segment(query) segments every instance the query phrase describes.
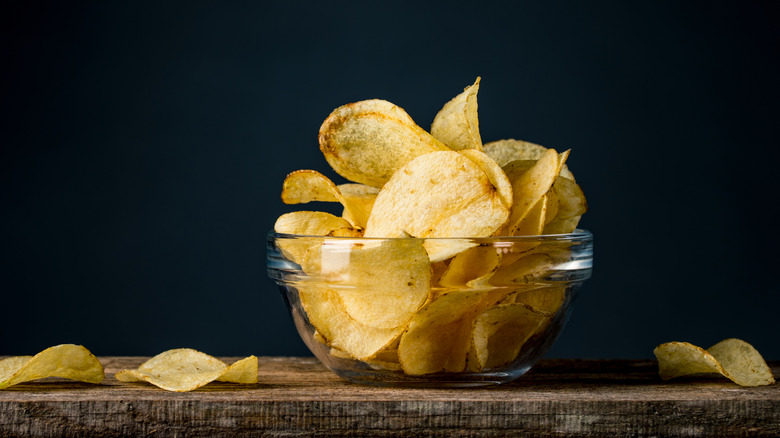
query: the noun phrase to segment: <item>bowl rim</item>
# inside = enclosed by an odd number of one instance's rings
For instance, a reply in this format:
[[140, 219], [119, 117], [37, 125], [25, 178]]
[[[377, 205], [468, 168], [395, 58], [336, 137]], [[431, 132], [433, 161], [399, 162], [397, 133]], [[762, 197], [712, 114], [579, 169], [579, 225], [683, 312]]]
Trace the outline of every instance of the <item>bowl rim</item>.
[[468, 240], [478, 242], [517, 242], [540, 241], [571, 241], [575, 242], [593, 240], [593, 234], [589, 231], [585, 229], [576, 229], [571, 233], [516, 236], [460, 237], [363, 237], [331, 236], [279, 233], [272, 229], [267, 234], [268, 239], [287, 238], [310, 238], [323, 239], [335, 241], [372, 241], [417, 240], [445, 241], [452, 240]]

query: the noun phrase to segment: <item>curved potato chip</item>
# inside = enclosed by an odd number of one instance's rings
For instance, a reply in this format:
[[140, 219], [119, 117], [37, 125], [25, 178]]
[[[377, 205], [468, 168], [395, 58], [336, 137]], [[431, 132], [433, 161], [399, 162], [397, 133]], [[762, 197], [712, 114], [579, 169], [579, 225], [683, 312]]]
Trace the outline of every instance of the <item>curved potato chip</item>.
[[70, 344], [63, 344], [48, 348], [33, 356], [20, 356], [7, 358], [0, 361], [0, 389], [28, 381], [49, 377], [58, 377], [90, 383], [100, 383], [104, 378], [104, 371], [103, 367], [95, 356], [83, 346]]
[[654, 354], [658, 360], [660, 377], [665, 380], [686, 375], [708, 373], [715, 373], [720, 374], [741, 386], [753, 387], [767, 385], [775, 383], [771, 370], [756, 349], [746, 342], [738, 339], [731, 338], [720, 342], [706, 350], [686, 342], [671, 342], [662, 344], [655, 348]]
[[301, 303], [309, 321], [325, 341], [326, 345], [336, 348], [359, 360], [364, 361], [372, 358], [385, 347], [393, 343], [403, 331], [405, 327], [383, 328], [370, 327], [359, 323], [349, 316], [342, 306], [341, 301], [337, 293], [331, 290], [316, 286], [306, 286], [300, 285], [298, 289]]
[[[329, 202], [339, 202], [344, 208], [343, 218], [347, 220], [355, 227], [364, 228], [378, 189], [356, 184], [350, 184], [338, 186], [323, 174], [313, 170], [298, 170], [287, 175], [283, 184], [282, 197], [283, 202], [289, 204], [307, 203], [312, 201]], [[342, 189], [348, 191], [348, 197], [343, 193]]]
[[467, 287], [472, 288], [485, 286], [487, 281], [499, 267], [501, 262], [501, 255], [499, 249], [489, 246], [478, 246], [466, 250], [456, 255], [449, 264], [447, 269], [439, 280], [439, 284], [444, 287]]
[[325, 212], [311, 211], [296, 211], [281, 215], [277, 220], [274, 226], [274, 231], [278, 233], [312, 236], [324, 236], [333, 231], [340, 228], [349, 228], [352, 226], [348, 221], [344, 219]]
[[[343, 235], [349, 233], [344, 229], [352, 229], [352, 225], [346, 220], [326, 212], [306, 211], [298, 211], [284, 214], [278, 218], [273, 229], [278, 233], [311, 236], [326, 236], [336, 234]], [[306, 266], [307, 253], [321, 243], [305, 239], [278, 239], [277, 243], [284, 256], [293, 262], [303, 267], [306, 272], [310, 273], [315, 272], [313, 266]]]
[[342, 184], [337, 186], [343, 197], [345, 202], [342, 216], [356, 226], [365, 229], [367, 223], [369, 218], [377, 195], [379, 191], [377, 188], [361, 184], [351, 184]]
[[557, 199], [557, 213], [553, 219], [544, 227], [544, 234], [563, 234], [570, 233], [575, 230], [579, 222], [581, 215], [587, 211], [587, 202], [580, 186], [575, 182], [567, 178], [559, 176], [555, 181], [551, 191]]
[[466, 87], [464, 91], [445, 104], [435, 117], [431, 127], [431, 135], [454, 150], [469, 149], [482, 150], [482, 142], [480, 137], [477, 110], [477, 96], [480, 80], [479, 76], [473, 85]]
[[544, 194], [520, 221], [516, 225], [513, 233], [512, 234], [516, 236], [534, 236], [542, 234], [545, 224], [548, 208], [548, 196]]
[[551, 315], [539, 312], [524, 304], [504, 304], [490, 308], [478, 316], [473, 323], [472, 339], [474, 356], [480, 369], [493, 368], [507, 364], [516, 358], [525, 343]]
[[512, 212], [508, 224], [509, 235], [516, 235], [518, 228], [524, 219], [538, 202], [542, 199], [554, 183], [569, 152], [558, 154], [554, 149], [549, 149], [534, 165], [512, 180], [513, 192], [513, 203]]
[[476, 163], [485, 173], [494, 187], [495, 187], [501, 199], [507, 207], [513, 206], [513, 188], [511, 183], [505, 172], [494, 160], [484, 153], [480, 151], [472, 149], [464, 149], [459, 152], [464, 155]]
[[[509, 210], [487, 175], [474, 161], [456, 151], [431, 152], [414, 159], [395, 174], [378, 195], [365, 231], [365, 237], [489, 237], [505, 223], [509, 215]], [[434, 252], [427, 246], [431, 262], [443, 261], [442, 254], [452, 255], [445, 245]]]
[[[545, 194], [546, 200], [546, 209], [544, 221], [545, 226], [549, 224], [558, 214], [559, 210], [559, 199], [557, 194], [555, 190], [550, 190]], [[542, 234], [547, 234], [543, 230]]]
[[[549, 149], [540, 145], [520, 140], [510, 139], [504, 139], [491, 142], [483, 145], [483, 151], [492, 158], [502, 167], [513, 161], [524, 160], [531, 160], [535, 161], [541, 158], [546, 152]], [[564, 164], [560, 172], [562, 176], [574, 180], [574, 176], [565, 164]]]
[[216, 380], [220, 381], [238, 383], [257, 383], [257, 357], [251, 356], [240, 360], [229, 366], [219, 359], [193, 349], [183, 348], [166, 351], [155, 356], [142, 364], [136, 370], [122, 370], [116, 373], [114, 377], [123, 382], [147, 382], [165, 390], [177, 392], [186, 392], [196, 389]]
[[338, 174], [351, 181], [375, 187], [382, 187], [396, 171], [418, 156], [435, 151], [451, 150], [416, 124], [402, 108], [383, 100], [366, 100], [342, 106], [334, 110], [323, 123], [319, 132], [319, 142], [321, 151], [330, 165]]
[[335, 184], [328, 178], [319, 172], [314, 170], [302, 169], [289, 173], [284, 180], [281, 196], [283, 203], [290, 204], [306, 203], [314, 201], [329, 202], [342, 202], [343, 197]]
[[[321, 247], [322, 267], [321, 272], [323, 280], [331, 284], [341, 300], [342, 305], [347, 314], [359, 324], [379, 328], [394, 328], [408, 322], [425, 301], [430, 290], [432, 270], [427, 254], [420, 239], [390, 239], [351, 245], [347, 242], [338, 242], [333, 245], [326, 244]], [[326, 263], [327, 260], [344, 260], [342, 264]]]
[[[547, 216], [550, 197], [546, 193], [515, 226], [511, 235], [518, 236], [534, 236], [542, 234]], [[528, 241], [516, 241], [512, 247], [512, 252], [505, 254], [502, 261], [502, 265], [507, 265], [524, 256], [527, 252], [540, 245], [541, 242], [530, 240]]]

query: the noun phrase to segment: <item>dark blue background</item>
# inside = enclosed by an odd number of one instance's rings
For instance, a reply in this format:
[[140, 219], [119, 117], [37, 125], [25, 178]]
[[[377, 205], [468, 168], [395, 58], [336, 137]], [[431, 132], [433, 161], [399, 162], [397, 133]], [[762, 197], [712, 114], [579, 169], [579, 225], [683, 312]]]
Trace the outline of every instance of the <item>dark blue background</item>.
[[315, 168], [338, 180], [318, 151], [317, 128], [333, 108], [359, 99], [384, 98], [402, 107], [426, 129], [441, 105], [481, 76], [479, 103], [481, 133], [485, 141], [513, 137], [571, 151], [569, 164], [587, 194], [591, 210], [580, 223], [596, 235], [596, 260], [593, 278], [585, 285], [570, 323], [550, 357], [651, 357], [655, 344], [681, 339], [706, 347], [730, 336], [752, 342], [767, 358], [780, 358], [775, 314], [779, 306], [777, 280], [778, 123], [780, 14], [774, 2], [660, 2], [538, 2], [545, 5], [511, 2], [281, 2], [97, 2], [72, 5], [17, 2], [2, 12], [2, 155], [0, 165], [0, 354], [32, 354], [55, 343], [80, 342], [99, 355], [149, 355], [184, 345], [217, 355], [306, 355], [278, 293], [265, 272], [265, 234], [279, 214], [293, 209], [279, 201], [281, 182], [288, 171]]

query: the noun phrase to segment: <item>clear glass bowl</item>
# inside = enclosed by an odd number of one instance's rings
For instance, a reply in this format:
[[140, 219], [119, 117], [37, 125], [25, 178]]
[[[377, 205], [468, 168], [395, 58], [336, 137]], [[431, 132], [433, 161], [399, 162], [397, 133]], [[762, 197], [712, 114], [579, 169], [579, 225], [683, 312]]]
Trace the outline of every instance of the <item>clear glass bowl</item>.
[[356, 383], [391, 386], [458, 387], [491, 385], [509, 382], [526, 373], [549, 349], [566, 323], [579, 287], [592, 275], [593, 235], [584, 229], [563, 235], [480, 238], [393, 239], [289, 235], [270, 232], [267, 237], [267, 273], [279, 286], [301, 338], [316, 357], [328, 368], [343, 378]]

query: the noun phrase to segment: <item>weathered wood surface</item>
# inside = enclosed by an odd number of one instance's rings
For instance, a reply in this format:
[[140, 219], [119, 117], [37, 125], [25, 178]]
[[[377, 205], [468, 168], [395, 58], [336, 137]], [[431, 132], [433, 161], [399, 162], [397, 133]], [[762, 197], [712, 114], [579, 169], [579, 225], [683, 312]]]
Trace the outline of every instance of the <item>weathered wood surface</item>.
[[[0, 392], [0, 436], [405, 436], [697, 436], [780, 436], [780, 385], [744, 389], [724, 379], [683, 379], [664, 382], [658, 378], [655, 361], [544, 360], [525, 376], [508, 385], [474, 389], [418, 389], [370, 387], [347, 383], [325, 369], [313, 358], [260, 357], [259, 384], [243, 385], [216, 382], [190, 393], [170, 393], [144, 383], [120, 383], [112, 375], [120, 369], [135, 367], [147, 358], [131, 357], [101, 357], [108, 377], [100, 386], [53, 379], [19, 385]], [[776, 378], [780, 370], [780, 362], [771, 362]]]

